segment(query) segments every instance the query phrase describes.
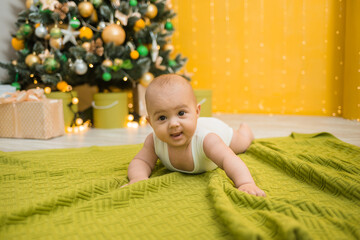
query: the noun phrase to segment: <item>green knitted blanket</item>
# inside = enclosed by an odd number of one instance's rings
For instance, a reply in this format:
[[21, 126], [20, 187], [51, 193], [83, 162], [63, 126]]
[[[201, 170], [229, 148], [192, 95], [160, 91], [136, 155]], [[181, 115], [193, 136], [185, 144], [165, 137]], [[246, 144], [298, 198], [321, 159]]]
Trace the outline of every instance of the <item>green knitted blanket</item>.
[[252, 196], [237, 190], [221, 169], [198, 175], [190, 175], [168, 171], [159, 162], [149, 180], [121, 188], [127, 181], [127, 166], [142, 145], [98, 147], [0, 153], [0, 239], [360, 239], [360, 148], [343, 142], [327, 133], [307, 135], [294, 133], [288, 137], [255, 140], [247, 152], [239, 155], [248, 166], [256, 182], [267, 194], [266, 198]]

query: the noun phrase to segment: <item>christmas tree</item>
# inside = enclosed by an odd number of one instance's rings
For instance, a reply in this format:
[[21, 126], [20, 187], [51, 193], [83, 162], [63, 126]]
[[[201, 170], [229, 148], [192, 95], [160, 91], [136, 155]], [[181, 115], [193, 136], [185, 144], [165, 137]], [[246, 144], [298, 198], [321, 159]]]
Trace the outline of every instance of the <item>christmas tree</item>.
[[30, 86], [49, 87], [53, 90], [66, 91], [68, 86], [76, 86], [86, 84], [98, 86], [100, 92], [110, 91], [114, 87], [122, 89], [134, 89], [139, 83], [145, 86], [155, 77], [162, 74], [180, 72], [187, 60], [179, 54], [174, 57], [171, 39], [174, 29], [171, 20], [176, 15], [173, 11], [169, 0], [87, 0], [80, 1], [54, 0], [26, 0], [27, 9], [20, 13], [16, 23], [18, 30], [13, 36], [11, 43], [17, 54], [17, 58], [9, 63], [0, 63], [0, 66], [8, 70], [9, 78], [7, 82], [20, 89], [24, 89]]

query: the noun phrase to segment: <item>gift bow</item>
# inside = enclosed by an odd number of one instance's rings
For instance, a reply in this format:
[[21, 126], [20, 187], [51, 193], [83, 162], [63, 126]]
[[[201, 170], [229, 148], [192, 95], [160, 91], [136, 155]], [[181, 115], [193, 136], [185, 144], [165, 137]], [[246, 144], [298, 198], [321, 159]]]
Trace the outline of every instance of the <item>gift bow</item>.
[[0, 96], [0, 104], [5, 103], [11, 103], [29, 101], [39, 101], [45, 98], [44, 91], [43, 89], [30, 89], [26, 91], [25, 90], [21, 91], [17, 91], [13, 93], [5, 93]]

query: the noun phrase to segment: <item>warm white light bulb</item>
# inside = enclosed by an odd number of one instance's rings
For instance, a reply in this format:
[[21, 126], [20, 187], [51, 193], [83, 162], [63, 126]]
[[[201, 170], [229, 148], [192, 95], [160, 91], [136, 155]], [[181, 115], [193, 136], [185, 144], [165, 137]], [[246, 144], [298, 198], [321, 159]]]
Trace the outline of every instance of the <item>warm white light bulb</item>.
[[130, 122], [134, 120], [134, 116], [131, 114], [129, 114], [127, 118], [129, 120], [127, 121], [131, 121]]
[[77, 97], [73, 97], [72, 99], [72, 103], [76, 105], [77, 103], [78, 105], [79, 99]]

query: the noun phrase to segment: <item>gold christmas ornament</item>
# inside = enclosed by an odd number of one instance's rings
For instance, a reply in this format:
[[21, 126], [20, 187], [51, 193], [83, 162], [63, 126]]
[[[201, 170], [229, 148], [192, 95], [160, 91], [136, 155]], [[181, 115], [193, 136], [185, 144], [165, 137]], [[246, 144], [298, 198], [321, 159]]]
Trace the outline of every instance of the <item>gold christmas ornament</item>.
[[151, 19], [156, 17], [156, 16], [158, 12], [158, 10], [156, 6], [157, 5], [151, 4], [150, 3], [147, 9], [147, 11], [145, 15]]
[[23, 49], [25, 48], [24, 41], [25, 40], [20, 40], [15, 37], [13, 39], [12, 37], [11, 43], [13, 48], [18, 51]]
[[89, 2], [85, 1], [83, 2], [82, 2], [78, 5], [78, 9], [81, 16], [85, 18], [89, 17], [93, 14], [94, 10], [94, 6]]
[[25, 58], [25, 62], [27, 66], [31, 67], [35, 64], [39, 64], [40, 63], [40, 59], [37, 55], [33, 53], [34, 54], [30, 54]]
[[67, 85], [65, 92], [69, 92], [72, 91], [72, 86], [71, 85]]
[[121, 45], [125, 40], [125, 32], [121, 26], [116, 24], [111, 24], [107, 26], [106, 26], [103, 31], [101, 36], [102, 36], [103, 41], [106, 43], [110, 43], [110, 42], [114, 43], [115, 46]]
[[88, 40], [90, 40], [93, 36], [93, 31], [88, 27], [82, 26], [84, 27], [80, 28], [79, 33], [80, 31], [79, 37], [80, 39], [85, 38]]
[[113, 62], [109, 59], [106, 59], [102, 62], [102, 66], [106, 67], [110, 67], [109, 68], [113, 66]]
[[27, 9], [29, 9], [33, 3], [33, 0], [26, 0], [26, 5]]
[[140, 19], [135, 22], [134, 30], [137, 31], [138, 31], [144, 28], [145, 27], [145, 23], [143, 19]]
[[144, 86], [145, 87], [147, 87], [151, 82], [154, 78], [154, 75], [152, 73], [148, 72], [146, 73], [142, 76], [140, 80], [140, 84]]
[[91, 18], [90, 18], [92, 23], [97, 23], [98, 21], [98, 16], [96, 11], [93, 11], [92, 16], [91, 14]]
[[112, 5], [116, 6], [114, 7], [119, 7], [120, 5], [120, 0], [111, 0]]
[[59, 91], [61, 91], [65, 92], [67, 89], [68, 85], [66, 81], [59, 81], [56, 86]]
[[90, 51], [91, 47], [91, 43], [89, 42], [84, 42], [82, 45], [82, 46], [88, 53]]
[[172, 0], [166, 0], [165, 5], [165, 10], [171, 10], [173, 7], [171, 1]]
[[62, 37], [62, 33], [60, 28], [56, 25], [52, 28], [51, 28], [50, 32], [50, 36], [53, 38], [60, 38]]
[[49, 45], [53, 48], [57, 49], [61, 49], [63, 47], [62, 40], [63, 42], [62, 38], [50, 38], [49, 43]]
[[115, 58], [114, 61], [114, 65], [117, 66], [121, 66], [123, 64], [123, 60], [118, 58]]
[[163, 47], [163, 50], [166, 51], [170, 51], [171, 54], [174, 50], [174, 46], [173, 45], [168, 43], [169, 44], [165, 44]]
[[135, 50], [132, 50], [130, 53], [130, 54], [131, 59], [135, 59], [134, 60], [139, 58], [139, 52]]
[[151, 24], [151, 20], [147, 17], [145, 17], [144, 20], [146, 26], [149, 26]]
[[45, 40], [49, 40], [51, 36], [49, 35], [51, 34], [46, 34], [44, 38]]

